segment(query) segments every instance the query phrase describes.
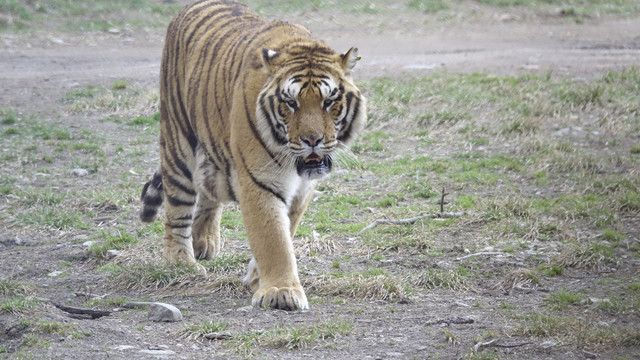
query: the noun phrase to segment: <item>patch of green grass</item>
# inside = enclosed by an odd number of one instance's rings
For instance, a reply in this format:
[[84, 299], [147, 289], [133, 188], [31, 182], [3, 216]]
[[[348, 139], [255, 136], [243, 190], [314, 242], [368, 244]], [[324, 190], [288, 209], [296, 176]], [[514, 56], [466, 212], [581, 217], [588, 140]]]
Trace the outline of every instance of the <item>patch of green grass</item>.
[[405, 298], [412, 290], [411, 286], [408, 280], [390, 275], [385, 273], [375, 273], [378, 271], [374, 270], [370, 273], [366, 272], [362, 274], [337, 272], [333, 274], [304, 279], [304, 286], [310, 295], [330, 297], [376, 300], [388, 300]]
[[14, 0], [5, 0], [0, 3], [0, 12], [9, 14], [15, 19], [11, 22], [0, 22], [0, 30], [7, 30], [20, 32], [40, 30], [44, 23], [47, 29], [52, 25], [58, 27], [52, 29], [61, 29], [75, 31], [106, 31], [117, 26], [121, 29], [126, 26], [127, 28], [144, 26], [163, 27], [169, 22], [170, 18], [178, 12], [180, 5], [169, 3], [157, 3], [145, 0], [136, 0], [130, 1], [120, 0], [105, 2], [94, 0], [69, 1], [65, 0], [51, 0], [44, 2], [22, 2]]
[[230, 272], [237, 271], [246, 267], [249, 262], [251, 258], [251, 254], [241, 253], [235, 254], [222, 254], [217, 256], [210, 260], [202, 261], [201, 264], [206, 268], [208, 272], [216, 273], [217, 272]]
[[23, 296], [33, 291], [33, 286], [29, 284], [23, 282], [15, 281], [3, 278], [0, 278], [0, 295], [7, 297]]
[[112, 84], [112, 89], [115, 90], [122, 90], [126, 89], [129, 84], [127, 80], [122, 79], [120, 80], [115, 80]]
[[102, 298], [92, 299], [84, 302], [83, 306], [92, 308], [95, 307], [122, 307], [126, 303], [132, 301], [127, 298], [121, 297], [117, 297], [113, 298]]
[[209, 320], [199, 324], [195, 324], [185, 325], [181, 332], [181, 336], [192, 339], [199, 338], [203, 337], [208, 334], [221, 332], [226, 331], [229, 327], [229, 323], [220, 321]]
[[44, 208], [37, 207], [24, 211], [17, 215], [17, 219], [27, 225], [33, 225], [46, 226], [57, 230], [80, 229], [88, 229], [89, 225], [84, 221], [84, 217], [82, 213], [78, 211], [53, 208]]
[[312, 345], [320, 343], [321, 346], [330, 346], [332, 340], [341, 337], [351, 335], [354, 328], [354, 323], [344, 320], [322, 321], [312, 325], [305, 325], [296, 327], [292, 326], [279, 326], [267, 330], [263, 332], [250, 331], [234, 335], [231, 342], [236, 351], [247, 356], [251, 355], [261, 347], [266, 347], [279, 349], [296, 350], [304, 349]]
[[545, 275], [553, 277], [562, 275], [564, 272], [564, 267], [560, 266], [556, 264], [551, 264], [547, 266], [545, 266], [543, 271]]
[[442, 0], [410, 0], [406, 2], [407, 8], [427, 13], [436, 13], [440, 11], [449, 9], [449, 4]]
[[71, 103], [83, 99], [90, 99], [94, 98], [104, 91], [104, 90], [94, 85], [89, 84], [82, 88], [70, 91], [65, 94], [62, 99], [61, 99], [63, 103]]
[[574, 242], [567, 245], [558, 257], [554, 261], [555, 265], [563, 267], [586, 268], [586, 269], [593, 268], [598, 269], [608, 264], [618, 264], [621, 260], [614, 255], [614, 245], [610, 244], [596, 243], [591, 243], [583, 244]]
[[411, 277], [411, 282], [417, 286], [429, 289], [446, 289], [456, 291], [464, 291], [470, 288], [469, 274], [467, 273], [466, 269], [460, 267], [452, 270], [441, 270], [431, 269], [417, 273]]
[[565, 290], [561, 290], [556, 292], [551, 293], [549, 297], [545, 301], [551, 308], [558, 311], [565, 310], [568, 306], [573, 305], [578, 303], [583, 299], [579, 295], [564, 291]]
[[24, 313], [30, 309], [34, 308], [39, 302], [34, 298], [30, 296], [14, 296], [0, 301], [0, 313], [5, 313], [20, 314]]
[[596, 322], [592, 322], [579, 317], [565, 317], [554, 315], [550, 316], [537, 313], [532, 314], [518, 315], [514, 317], [521, 322], [513, 334], [524, 336], [531, 336], [537, 338], [561, 340], [565, 345], [569, 345], [581, 348], [585, 347], [590, 348], [596, 347], [602, 349], [628, 347], [638, 346], [640, 337], [640, 330], [636, 328], [604, 325]]
[[100, 260], [106, 259], [108, 250], [121, 250], [126, 248], [133, 244], [138, 243], [138, 239], [132, 235], [125, 231], [120, 231], [116, 234], [112, 234], [102, 231], [97, 236], [101, 241], [91, 245], [90, 250], [93, 257]]

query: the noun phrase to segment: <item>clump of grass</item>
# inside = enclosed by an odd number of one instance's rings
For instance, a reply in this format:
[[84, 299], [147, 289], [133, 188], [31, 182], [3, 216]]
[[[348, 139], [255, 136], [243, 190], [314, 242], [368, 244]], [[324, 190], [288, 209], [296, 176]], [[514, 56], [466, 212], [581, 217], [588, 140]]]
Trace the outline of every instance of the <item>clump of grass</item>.
[[[195, 267], [185, 263], [170, 263], [157, 258], [147, 259], [148, 255], [141, 253], [141, 249], [135, 248], [126, 251], [115, 260], [120, 262], [119, 268], [114, 268], [111, 272], [112, 283], [115, 288], [122, 289], [131, 289], [141, 291], [183, 291], [187, 293], [198, 294], [204, 293], [209, 294], [220, 293], [224, 296], [248, 296], [248, 290], [241, 280], [241, 274], [229, 275], [225, 272], [215, 271], [207, 275], [200, 274]], [[136, 259], [129, 265], [125, 265], [124, 262]], [[231, 257], [232, 261], [237, 257]], [[206, 267], [211, 268], [211, 264]]]
[[15, 281], [3, 278], [0, 278], [0, 295], [7, 297], [22, 296], [31, 293], [33, 290], [33, 286], [29, 284], [22, 282]]
[[580, 348], [590, 349], [594, 351], [603, 351], [607, 349], [619, 349], [622, 347], [631, 347], [638, 346], [640, 337], [640, 329], [625, 327], [618, 327], [606, 325], [576, 317], [549, 316], [537, 313], [514, 317], [522, 322], [514, 331], [514, 335], [529, 336], [540, 338], [549, 338], [562, 341], [566, 345], [571, 345]]
[[566, 309], [569, 305], [578, 304], [582, 299], [582, 297], [576, 294], [564, 291], [565, 290], [561, 290], [551, 294], [545, 301], [551, 308], [558, 311]]
[[585, 244], [577, 243], [571, 243], [565, 247], [557, 259], [554, 260], [554, 264], [565, 268], [594, 269], [601, 269], [607, 264], [619, 264], [619, 259], [614, 256], [612, 245], [597, 243], [589, 243]]
[[194, 339], [204, 337], [208, 334], [221, 332], [226, 331], [229, 327], [229, 323], [225, 322], [210, 320], [200, 324], [196, 324], [186, 325], [180, 332], [180, 337], [190, 339]]
[[237, 254], [222, 254], [217, 256], [210, 260], [202, 261], [201, 263], [205, 268], [208, 272], [215, 273], [226, 273], [242, 271], [247, 265], [251, 257], [248, 253], [239, 253]]
[[139, 240], [132, 235], [126, 232], [119, 231], [116, 235], [104, 232], [100, 232], [98, 236], [103, 239], [103, 241], [92, 244], [90, 248], [90, 252], [94, 258], [99, 260], [103, 260], [107, 258], [107, 250], [120, 250], [124, 249], [133, 244], [137, 243]]
[[492, 287], [500, 289], [508, 293], [515, 289], [534, 289], [539, 285], [540, 281], [538, 274], [535, 270], [521, 268], [510, 272], [501, 280]]
[[199, 275], [193, 267], [183, 263], [174, 264], [162, 262], [152, 262], [150, 263], [140, 263], [127, 266], [121, 266], [120, 269], [114, 271], [112, 276], [114, 285], [119, 288], [139, 290], [155, 290], [177, 285], [181, 282], [190, 279]]
[[7, 299], [0, 302], [0, 313], [22, 314], [31, 309], [35, 307], [39, 302], [34, 297], [28, 296], [18, 296], [16, 297], [11, 297]]
[[329, 341], [344, 336], [348, 336], [352, 333], [354, 326], [351, 322], [344, 320], [322, 322], [312, 325], [307, 325], [298, 327], [286, 326], [280, 326], [264, 331], [251, 331], [239, 334], [233, 335], [232, 340], [232, 344], [237, 352], [246, 356], [249, 356], [259, 347], [281, 348], [291, 350], [305, 349], [312, 344]]
[[320, 296], [348, 298], [364, 300], [384, 300], [401, 299], [406, 298], [410, 291], [410, 286], [408, 281], [404, 279], [394, 277], [387, 274], [383, 274], [372, 276], [366, 276], [362, 274], [355, 274], [357, 275], [343, 276], [323, 275], [306, 279], [303, 285], [307, 290], [309, 294]]
[[459, 269], [445, 270], [439, 270], [431, 269], [417, 273], [411, 277], [411, 282], [416, 286], [428, 289], [444, 289], [456, 291], [468, 291], [471, 287], [467, 272]]
[[122, 90], [126, 89], [128, 85], [128, 81], [124, 79], [120, 79], [122, 80], [117, 80], [112, 83], [112, 89], [115, 90]]

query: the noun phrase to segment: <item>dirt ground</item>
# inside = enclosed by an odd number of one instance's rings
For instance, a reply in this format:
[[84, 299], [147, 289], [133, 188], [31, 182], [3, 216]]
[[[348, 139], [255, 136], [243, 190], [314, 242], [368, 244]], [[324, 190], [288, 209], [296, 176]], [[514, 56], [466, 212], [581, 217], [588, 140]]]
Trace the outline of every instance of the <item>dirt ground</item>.
[[[505, 13], [497, 8], [494, 13], [472, 21], [456, 20], [422, 23], [419, 18], [387, 19], [393, 24], [380, 31], [366, 17], [329, 11], [289, 15], [291, 20], [309, 27], [318, 36], [340, 51], [356, 45], [362, 58], [353, 76], [360, 81], [380, 77], [418, 77], [443, 68], [450, 72], [486, 72], [494, 74], [550, 73], [555, 76], [571, 78], [595, 78], [609, 71], [640, 65], [640, 18], [589, 18], [579, 24], [561, 17], [533, 16], [527, 13]], [[362, 301], [344, 304], [321, 302], [302, 312], [266, 311], [247, 308], [251, 295], [220, 297], [204, 302], [197, 301], [204, 296], [183, 296], [178, 292], [167, 295], [144, 293], [142, 297], [161, 300], [175, 305], [184, 311], [187, 322], [214, 318], [229, 322], [232, 330], [269, 328], [274, 324], [291, 325], [311, 323], [326, 319], [345, 319], [356, 324], [351, 335], [333, 339], [330, 347], [311, 344], [308, 348], [292, 351], [280, 348], [258, 347], [251, 356], [270, 358], [351, 358], [356, 359], [423, 358], [454, 359], [467, 357], [479, 334], [511, 327], [510, 320], [493, 310], [507, 295], [488, 287], [480, 290], [454, 293], [436, 290], [400, 301]], [[94, 122], [105, 114], [88, 112], [81, 116], [69, 113], [59, 99], [67, 92], [90, 84], [109, 87], [115, 79], [128, 79], [131, 84], [143, 89], [157, 87], [163, 33], [155, 30], [135, 31], [122, 30], [117, 33], [74, 33], [60, 32], [25, 35], [0, 34], [0, 107], [11, 108], [52, 121], [67, 121], [70, 127], [87, 127], [101, 131], [110, 139], [118, 137], [118, 125]], [[177, 336], [184, 323], [159, 324], [147, 321], [145, 311], [122, 311], [97, 320], [70, 319], [49, 304], [37, 309], [40, 318], [72, 323], [91, 335], [78, 339], [59, 336], [46, 348], [36, 347], [16, 354], [6, 353], [0, 357], [75, 359], [176, 358], [185, 359], [226, 358], [236, 355], [221, 341], [195, 340]], [[37, 297], [80, 304], [83, 299], [73, 294], [80, 292], [140, 298], [141, 294], [135, 291], [113, 294], [105, 275], [95, 271], [97, 265], [85, 256], [83, 246], [73, 239], [80, 233], [56, 233], [53, 239], [46, 235], [0, 229], [3, 238], [19, 237], [30, 246], [0, 246], [0, 272], [6, 276], [17, 274], [16, 279], [32, 281], [37, 287]], [[554, 359], [612, 358], [614, 354], [593, 354], [557, 344], [550, 345], [536, 340], [516, 337], [502, 340], [503, 344], [533, 343], [517, 347], [495, 349], [503, 359]], [[433, 322], [455, 316], [473, 318], [474, 324], [451, 325], [460, 338], [448, 344], [443, 340], [442, 326]], [[12, 314], [0, 314], [0, 339], [7, 344], [16, 344], [20, 334], [10, 333], [16, 321]], [[539, 304], [540, 293], [513, 292], [508, 299], [523, 306]], [[48, 277], [58, 262], [72, 260], [73, 271], [66, 277]], [[59, 187], [90, 187], [93, 183], [63, 178]], [[557, 280], [567, 285], [573, 281], [588, 281], [598, 274], [582, 274], [579, 280], [566, 277]], [[125, 223], [135, 221], [135, 212], [130, 212], [110, 221]], [[151, 173], [158, 158], [155, 154], [145, 165]], [[230, 250], [247, 251], [247, 244], [234, 244]], [[487, 304], [483, 307], [468, 307], [475, 302]], [[134, 134], [128, 134], [120, 142], [126, 143]], [[461, 256], [453, 252], [450, 257]]]

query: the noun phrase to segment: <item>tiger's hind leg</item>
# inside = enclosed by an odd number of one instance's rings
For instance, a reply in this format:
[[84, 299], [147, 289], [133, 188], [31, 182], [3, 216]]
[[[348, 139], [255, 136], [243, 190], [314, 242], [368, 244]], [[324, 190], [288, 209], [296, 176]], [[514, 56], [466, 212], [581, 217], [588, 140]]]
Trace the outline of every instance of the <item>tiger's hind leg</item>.
[[222, 205], [220, 202], [208, 199], [207, 197], [200, 194], [197, 204], [197, 209], [194, 218], [192, 227], [193, 231], [193, 244], [194, 254], [196, 259], [211, 259], [219, 253], [223, 244], [220, 234], [220, 224], [222, 212]]
[[166, 209], [164, 248], [163, 252], [166, 260], [177, 263], [186, 263], [194, 266], [201, 272], [206, 272], [203, 266], [196, 263], [192, 241], [192, 234], [193, 216], [196, 200], [196, 192], [193, 190], [191, 182], [188, 178], [177, 178], [165, 173], [163, 176], [163, 184], [166, 201], [165, 205]]

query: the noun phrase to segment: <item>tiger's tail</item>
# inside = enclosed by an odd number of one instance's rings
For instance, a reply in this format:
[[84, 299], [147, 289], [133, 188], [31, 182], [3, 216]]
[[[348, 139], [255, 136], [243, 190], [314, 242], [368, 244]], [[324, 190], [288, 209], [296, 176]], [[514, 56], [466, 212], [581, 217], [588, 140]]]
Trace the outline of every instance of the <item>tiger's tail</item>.
[[162, 184], [162, 178], [161, 171], [159, 170], [154, 174], [152, 179], [145, 184], [142, 190], [141, 199], [143, 206], [139, 215], [142, 222], [152, 222], [156, 219], [159, 209], [163, 202], [164, 198]]

